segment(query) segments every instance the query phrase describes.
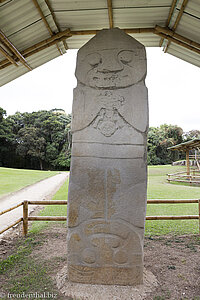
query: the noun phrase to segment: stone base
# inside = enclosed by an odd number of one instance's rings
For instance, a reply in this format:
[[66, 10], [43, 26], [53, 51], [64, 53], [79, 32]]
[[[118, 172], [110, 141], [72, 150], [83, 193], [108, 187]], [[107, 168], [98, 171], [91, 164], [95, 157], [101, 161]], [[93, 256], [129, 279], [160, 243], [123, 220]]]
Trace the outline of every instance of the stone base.
[[143, 266], [141, 265], [135, 266], [131, 268], [119, 267], [103, 267], [95, 268], [89, 267], [73, 266], [69, 265], [68, 276], [68, 277], [71, 282], [75, 282], [87, 284], [94, 284], [125, 285], [132, 285], [130, 286], [136, 285], [143, 284]]
[[67, 265], [56, 275], [56, 281], [58, 289], [67, 297], [72, 297], [73, 299], [88, 300], [100, 300], [104, 299], [109, 300], [114, 300], [112, 299], [118, 300], [122, 299], [141, 300], [145, 299], [148, 293], [152, 292], [156, 287], [158, 285], [156, 277], [149, 271], [145, 269], [143, 275], [144, 281], [144, 285], [130, 286], [104, 285], [85, 284], [79, 283], [69, 282], [67, 272]]

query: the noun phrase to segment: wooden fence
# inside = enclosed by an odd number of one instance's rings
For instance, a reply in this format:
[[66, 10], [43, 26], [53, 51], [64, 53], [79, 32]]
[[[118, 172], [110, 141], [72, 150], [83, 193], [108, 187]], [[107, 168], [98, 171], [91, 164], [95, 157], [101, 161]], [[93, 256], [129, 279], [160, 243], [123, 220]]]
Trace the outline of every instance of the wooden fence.
[[185, 171], [175, 173], [171, 174], [167, 174], [168, 178], [167, 177], [168, 182], [180, 182], [184, 183], [195, 184], [200, 185], [200, 171], [198, 170], [191, 170], [191, 174], [187, 174], [187, 172]]
[[[23, 235], [26, 236], [28, 232], [28, 221], [66, 221], [68, 217], [60, 216], [29, 216], [28, 213], [28, 205], [67, 205], [67, 201], [63, 200], [54, 200], [30, 201], [26, 200], [12, 207], [1, 212], [0, 211], [0, 216], [17, 208], [23, 205], [23, 217], [20, 218], [12, 224], [0, 231], [0, 235], [1, 234], [21, 222], [23, 222]], [[180, 204], [197, 203], [198, 205], [198, 210], [199, 214], [197, 215], [193, 215], [171, 216], [167, 215], [159, 216], [146, 216], [146, 220], [199, 220], [199, 235], [200, 233], [200, 199], [171, 199], [167, 200], [163, 199], [164, 200], [147, 200], [147, 204]]]

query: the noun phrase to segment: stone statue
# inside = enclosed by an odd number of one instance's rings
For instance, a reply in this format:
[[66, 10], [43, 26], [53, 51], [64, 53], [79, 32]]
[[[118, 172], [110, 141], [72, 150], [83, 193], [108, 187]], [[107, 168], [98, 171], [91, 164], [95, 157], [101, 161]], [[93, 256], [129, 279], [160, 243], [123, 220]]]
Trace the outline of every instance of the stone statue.
[[69, 191], [68, 220], [68, 272], [69, 280], [82, 283], [101, 284], [134, 285], [143, 283], [143, 240], [146, 206], [147, 169], [146, 164], [146, 138], [148, 127], [148, 108], [147, 89], [144, 82], [146, 74], [146, 58], [144, 46], [120, 29], [115, 28], [102, 30], [79, 50], [77, 58], [76, 76], [78, 82], [74, 92], [74, 98], [72, 116], [72, 153]]

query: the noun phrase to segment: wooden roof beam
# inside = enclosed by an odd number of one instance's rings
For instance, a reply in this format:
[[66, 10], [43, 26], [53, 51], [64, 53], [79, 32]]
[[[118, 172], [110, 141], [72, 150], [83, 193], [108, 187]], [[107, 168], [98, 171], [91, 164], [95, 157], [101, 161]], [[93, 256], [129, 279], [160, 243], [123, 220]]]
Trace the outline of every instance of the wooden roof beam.
[[[127, 33], [154, 33], [155, 29], [155, 28], [151, 27], [153, 28], [122, 28], [122, 30], [123, 30]], [[70, 33], [72, 36], [75, 35], [94, 35], [101, 30], [83, 30], [81, 31], [70, 31]]]
[[112, 0], [107, 0], [108, 12], [109, 21], [109, 25], [110, 29], [114, 27], [113, 16], [112, 4]]
[[200, 54], [200, 49], [194, 48], [196, 47], [191, 46], [188, 44], [172, 37], [160, 32], [156, 31], [155, 30], [155, 34], [156, 34], [164, 38], [165, 39], [166, 39], [170, 42], [172, 42], [181, 46], [194, 52], [198, 54]]
[[188, 44], [192, 46], [200, 49], [200, 44], [185, 37], [176, 33], [168, 28], [163, 27], [156, 25], [155, 28], [156, 31], [163, 33], [167, 35], [175, 38]]
[[[177, 0], [173, 0], [171, 6], [167, 20], [166, 25], [164, 26], [168, 27], [169, 25], [174, 12], [174, 10], [176, 6]], [[163, 43], [164, 39], [162, 38], [161, 38], [159, 46], [161, 47]]]
[[5, 50], [7, 50], [5, 51], [9, 53], [9, 55], [13, 55], [13, 53], [10, 48], [6, 45], [4, 41], [2, 41], [1, 37], [0, 40], [0, 45], [1, 43], [4, 49]]
[[28, 70], [32, 70], [32, 69], [28, 64], [24, 57], [22, 55], [10, 41], [2, 31], [0, 29], [0, 38], [3, 42], [11, 51], [11, 52], [15, 54], [20, 61]]
[[[24, 57], [28, 57], [45, 49], [51, 46], [57, 44], [55, 43], [61, 42], [72, 36], [68, 28], [67, 30], [66, 30], [55, 35], [32, 46], [22, 51], [22, 53]], [[4, 59], [6, 60], [0, 61], [0, 69], [2, 69], [12, 64], [7, 60], [9, 59]]]
[[166, 25], [166, 27], [168, 27], [172, 18], [174, 11], [174, 10], [176, 7], [176, 5], [178, 1], [177, 0], [173, 0], [172, 3], [169, 13]]
[[188, 0], [184, 0], [181, 7], [177, 17], [173, 26], [172, 28], [173, 32], [177, 27], [183, 14], [185, 8], [188, 2]]
[[[61, 29], [56, 19], [56, 18], [55, 14], [49, 2], [49, 0], [45, 0], [46, 5], [47, 5], [49, 10], [51, 14], [56, 27], [57, 27], [57, 29], [60, 33], [61, 31]], [[68, 50], [68, 47], [66, 42], [64, 39], [63, 44], [66, 50]]]
[[[175, 33], [167, 28], [164, 28], [156, 25], [156, 27], [154, 28], [127, 28], [123, 29], [125, 32], [130, 34], [135, 33], [153, 33], [163, 38], [180, 45], [186, 48], [199, 54], [200, 54], [200, 44], [199, 44], [180, 35]], [[65, 31], [55, 34], [51, 37], [36, 44], [22, 51], [22, 56], [26, 57], [30, 56], [59, 42], [61, 42], [74, 35], [94, 35], [100, 30], [93, 30], [75, 31], [71, 31], [67, 28]], [[0, 61], [0, 69], [4, 68], [12, 64], [11, 63], [8, 59], [4, 59], [6, 60]]]
[[[66, 29], [65, 31], [59, 32], [51, 37], [40, 42], [22, 51], [22, 55], [23, 54], [25, 58], [40, 51], [57, 43], [67, 39], [68, 38], [74, 35], [95, 35], [99, 30], [92, 30], [74, 31], [70, 31], [70, 29]], [[127, 33], [144, 33], [142, 32], [149, 33], [154, 33], [155, 29], [153, 28], [129, 28], [123, 30]], [[4, 68], [12, 64], [6, 59], [7, 60], [0, 61], [0, 69]]]
[[[32, 0], [41, 17], [41, 18], [45, 25], [51, 36], [55, 35], [54, 34], [49, 25], [39, 5], [37, 1], [38, 0]], [[56, 46], [60, 54], [63, 55], [62, 51], [60, 50], [62, 49], [60, 49], [58, 44], [56, 44]]]
[[4, 48], [0, 46], [0, 53], [7, 58], [10, 62], [16, 66], [18, 66], [18, 64], [16, 62]]
[[[59, 41], [59, 42], [63, 42], [66, 38], [67, 37], [63, 37], [58, 40], [56, 40], [52, 41], [40, 46], [40, 47], [35, 48], [35, 49], [31, 47], [29, 47], [33, 49], [32, 50], [28, 49], [27, 49], [22, 52], [24, 56], [24, 57], [28, 57], [37, 53], [45, 49], [54, 45]], [[7, 61], [9, 60], [5, 60], [0, 62], [0, 69], [2, 69], [10, 65], [11, 65], [11, 63]]]
[[[172, 28], [172, 31], [175, 31], [178, 25], [183, 14], [185, 8], [188, 2], [188, 0], [183, 0], [183, 2], [181, 6], [180, 10], [174, 24]], [[166, 53], [170, 44], [170, 41], [169, 41], [164, 50], [165, 54]]]

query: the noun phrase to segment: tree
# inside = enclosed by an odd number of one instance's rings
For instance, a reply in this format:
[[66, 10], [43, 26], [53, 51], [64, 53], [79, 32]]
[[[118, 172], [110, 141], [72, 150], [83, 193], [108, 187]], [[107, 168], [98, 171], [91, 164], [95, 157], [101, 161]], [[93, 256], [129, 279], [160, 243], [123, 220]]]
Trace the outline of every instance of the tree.
[[5, 118], [6, 116], [6, 111], [2, 108], [0, 108], [0, 166], [8, 166], [9, 164], [9, 162], [12, 158], [11, 154], [13, 151], [14, 135], [12, 131], [12, 124], [9, 120]]
[[147, 143], [148, 154], [147, 158], [148, 164], [153, 165], [162, 164], [166, 164], [170, 163], [178, 158], [177, 153], [178, 152], [171, 151], [167, 148], [173, 146], [182, 142], [182, 136], [183, 132], [182, 128], [179, 127], [175, 125], [170, 125], [164, 124], [159, 127], [150, 127], [149, 129]]
[[192, 130], [188, 132], [185, 132], [183, 135], [183, 137], [184, 141], [188, 141], [194, 139], [200, 139], [200, 130]]
[[28, 156], [37, 158], [39, 162], [40, 166], [40, 169], [43, 170], [43, 161], [45, 158], [45, 150], [46, 142], [44, 137], [42, 137], [40, 130], [34, 127], [27, 127], [27, 126], [19, 130], [18, 135], [18, 145], [16, 150], [19, 155], [24, 156], [28, 155]]
[[17, 132], [17, 153], [27, 161], [29, 157], [30, 162], [37, 158], [40, 168], [57, 169], [64, 169], [64, 167], [69, 168], [70, 154], [69, 143], [70, 145], [70, 130], [71, 116], [65, 114], [63, 110], [59, 110], [55, 110], [45, 111], [41, 111], [30, 113], [26, 113], [22, 114], [18, 113], [9, 118], [14, 122], [13, 131]]
[[66, 149], [65, 146], [59, 154], [57, 158], [53, 162], [54, 167], [57, 168], [64, 170], [68, 169], [70, 168], [71, 154], [71, 149]]

